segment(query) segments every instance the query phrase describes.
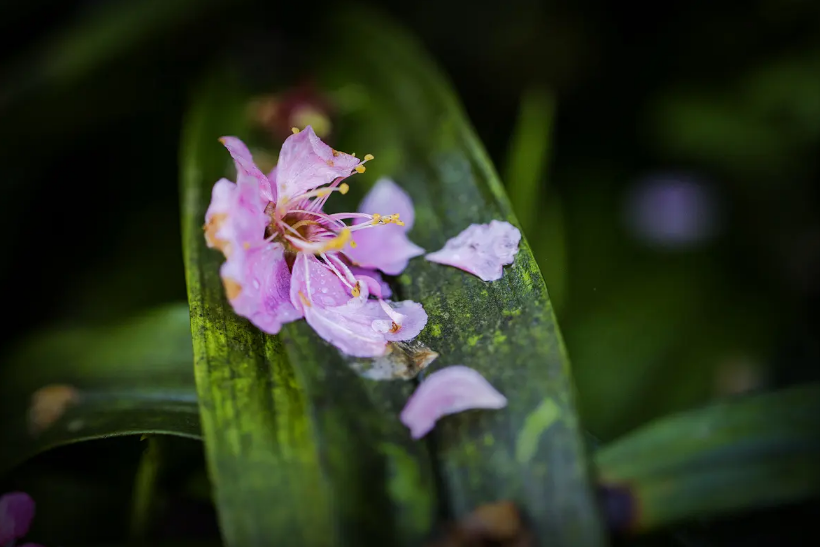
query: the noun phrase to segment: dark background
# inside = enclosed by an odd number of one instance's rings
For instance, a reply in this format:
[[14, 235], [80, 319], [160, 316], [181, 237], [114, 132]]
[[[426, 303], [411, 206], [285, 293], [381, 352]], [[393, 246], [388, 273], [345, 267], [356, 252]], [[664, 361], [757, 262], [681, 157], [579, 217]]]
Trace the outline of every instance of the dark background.
[[[447, 73], [502, 177], [523, 94], [540, 89], [555, 101], [555, 116], [538, 220], [524, 229], [547, 279], [573, 364], [585, 428], [606, 442], [657, 416], [749, 391], [766, 390], [820, 378], [817, 310], [820, 285], [820, 223], [817, 198], [820, 150], [820, 3], [810, 0], [722, 1], [693, 0], [642, 4], [603, 1], [471, 3], [441, 0], [430, 5], [394, 1], [378, 4], [420, 38]], [[104, 323], [152, 305], [185, 298], [178, 215], [178, 142], [190, 85], [202, 68], [225, 56], [248, 74], [276, 70], [296, 82], [305, 76], [299, 63], [310, 44], [311, 22], [329, 2], [298, 3], [193, 1], [0, 1], [0, 101], [3, 262], [0, 283], [7, 293], [2, 352], [33, 330], [55, 324]], [[100, 500], [117, 499], [116, 481], [122, 466], [87, 465], [109, 457], [133, 468], [140, 451], [136, 439], [63, 449], [39, 458], [19, 475], [44, 477], [44, 469], [88, 494], [83, 477], [98, 476]], [[168, 504], [210, 522], [193, 528], [214, 532], [205, 501], [196, 502], [198, 477], [187, 486], [168, 487], [188, 500]], [[86, 526], [83, 537], [114, 540], [122, 531], [110, 503], [101, 501], [98, 509], [111, 517], [106, 526]], [[109, 17], [118, 4], [131, 5], [125, 17]], [[54, 525], [54, 537], [66, 537], [66, 523]], [[81, 29], [95, 17], [102, 32]]]

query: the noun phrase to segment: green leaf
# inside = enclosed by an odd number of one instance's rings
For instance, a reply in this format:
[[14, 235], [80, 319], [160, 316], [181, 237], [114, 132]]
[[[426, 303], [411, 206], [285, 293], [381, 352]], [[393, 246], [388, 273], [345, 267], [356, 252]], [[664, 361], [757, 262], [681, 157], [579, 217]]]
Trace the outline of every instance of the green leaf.
[[701, 516], [706, 516], [805, 499], [820, 493], [820, 385], [809, 385], [761, 395], [748, 396], [658, 420], [600, 449], [594, 456], [601, 483], [618, 493], [633, 506], [629, 518], [619, 525], [637, 531], [647, 531]]
[[[397, 417], [414, 385], [409, 381], [378, 382], [359, 377], [344, 358], [301, 321], [286, 326], [278, 337], [266, 336], [233, 313], [225, 298], [218, 273], [222, 255], [206, 248], [201, 229], [212, 186], [221, 176], [234, 177], [232, 163], [216, 139], [232, 133], [257, 146], [243, 112], [251, 93], [229, 71], [215, 70], [197, 89], [184, 134], [182, 156], [183, 236], [198, 389], [206, 452], [223, 534], [228, 545], [312, 544], [331, 545], [419, 545], [432, 528], [439, 509], [458, 518], [483, 503], [507, 498], [519, 502], [532, 517], [539, 536], [549, 538], [551, 545], [603, 545], [597, 513], [587, 478], [582, 442], [573, 408], [569, 367], [542, 279], [526, 243], [501, 282], [487, 284], [459, 270], [414, 260], [395, 288], [400, 297], [421, 300], [431, 319], [420, 339], [442, 355], [434, 366], [461, 362], [479, 370], [510, 398], [510, 408], [500, 412], [474, 412], [446, 419], [432, 439], [414, 443]], [[318, 74], [335, 96], [359, 97], [338, 122], [339, 148], [377, 155], [355, 187], [379, 173], [392, 175], [415, 199], [417, 216], [411, 238], [431, 251], [474, 222], [504, 219], [516, 222], [495, 172], [443, 78], [422, 52], [403, 32], [371, 14], [352, 11], [329, 20], [349, 30], [345, 40], [316, 42], [321, 52]]]
[[187, 306], [177, 304], [149, 312], [121, 324], [102, 327], [64, 328], [34, 335], [9, 356], [0, 374], [0, 404], [5, 425], [0, 432], [0, 474], [40, 451], [64, 444], [119, 435], [156, 433], [198, 438], [200, 434], [196, 396], [191, 369], [192, 356]]

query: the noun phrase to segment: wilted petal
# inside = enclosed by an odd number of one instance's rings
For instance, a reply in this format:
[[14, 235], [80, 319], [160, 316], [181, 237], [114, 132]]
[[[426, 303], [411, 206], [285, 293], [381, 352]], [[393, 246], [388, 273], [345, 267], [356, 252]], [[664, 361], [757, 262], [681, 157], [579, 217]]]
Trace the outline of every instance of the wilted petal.
[[366, 282], [367, 282], [370, 293], [381, 298], [389, 298], [392, 294], [392, 290], [389, 285], [385, 282], [381, 275], [378, 271], [354, 266], [350, 266], [349, 268], [356, 278], [367, 278]]
[[259, 195], [267, 201], [275, 201], [275, 187], [272, 188], [269, 180], [256, 165], [248, 148], [240, 139], [231, 136], [221, 137], [220, 141], [227, 149], [234, 160], [237, 170], [237, 183], [242, 184], [247, 184], [258, 189]]
[[337, 276], [314, 257], [303, 253], [299, 253], [293, 267], [290, 296], [292, 304], [303, 313], [307, 322], [323, 339], [337, 347], [344, 353], [357, 357], [376, 357], [385, 353], [387, 345], [384, 335], [371, 328], [372, 316], [377, 313], [378, 303], [372, 300], [363, 302], [355, 298], [351, 300], [350, 293]]
[[358, 158], [332, 149], [317, 136], [311, 127], [307, 126], [304, 130], [292, 135], [285, 140], [281, 149], [277, 166], [276, 178], [277, 192], [279, 200], [299, 195], [318, 187], [328, 184], [339, 177], [348, 177], [360, 162]]
[[359, 208], [359, 213], [387, 215], [398, 214], [404, 225], [390, 224], [355, 232], [356, 248], [345, 249], [345, 254], [362, 267], [378, 269], [389, 275], [399, 275], [406, 267], [410, 258], [423, 254], [424, 250], [410, 241], [406, 235], [414, 222], [414, 211], [412, 201], [408, 194], [390, 179], [380, 179], [362, 201]]
[[4, 545], [9, 544], [26, 535], [33, 519], [35, 511], [35, 503], [31, 497], [27, 494], [22, 492], [14, 492], [0, 496], [0, 545]]
[[302, 313], [292, 305], [290, 297], [290, 273], [284, 255], [284, 249], [279, 243], [269, 243], [262, 247], [251, 249], [238, 255], [232, 255], [223, 265], [220, 271], [229, 301], [237, 314], [248, 319], [259, 328], [265, 332], [272, 334], [278, 333], [282, 325], [302, 317]]
[[494, 281], [500, 279], [503, 274], [503, 265], [512, 264], [514, 258], [518, 251], [521, 235], [518, 229], [507, 222], [493, 220], [488, 224], [473, 224], [454, 238], [448, 240], [443, 249], [426, 255], [426, 259], [432, 262], [453, 266], [462, 269], [475, 275], [485, 281]]
[[409, 399], [400, 416], [401, 421], [410, 429], [413, 438], [418, 439], [432, 430], [437, 420], [443, 416], [473, 409], [497, 409], [506, 407], [507, 399], [500, 393], [477, 371], [462, 365], [454, 365], [430, 374], [419, 386]]

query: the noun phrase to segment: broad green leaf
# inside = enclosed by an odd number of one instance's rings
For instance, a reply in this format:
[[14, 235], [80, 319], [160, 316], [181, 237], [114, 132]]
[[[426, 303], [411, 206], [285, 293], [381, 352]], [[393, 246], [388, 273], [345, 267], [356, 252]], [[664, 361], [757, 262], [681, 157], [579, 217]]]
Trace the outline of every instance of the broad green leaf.
[[151, 311], [121, 324], [99, 327], [65, 328], [34, 335], [8, 356], [0, 373], [0, 405], [5, 424], [0, 433], [0, 473], [41, 451], [68, 443], [120, 435], [156, 433], [198, 438], [200, 434], [193, 377], [190, 369], [192, 357], [187, 306], [178, 304]]
[[660, 419], [598, 450], [594, 459], [601, 483], [617, 498], [612, 500], [624, 506], [631, 506], [628, 517], [617, 525], [636, 531], [651, 530], [689, 519], [805, 499], [820, 493], [820, 385], [808, 385], [767, 394], [748, 396]]
[[[603, 541], [587, 474], [581, 438], [573, 407], [568, 365], [542, 280], [526, 243], [501, 282], [487, 284], [461, 271], [415, 260], [395, 286], [400, 297], [421, 300], [431, 318], [420, 339], [442, 355], [433, 367], [461, 362], [477, 368], [510, 398], [510, 408], [500, 412], [469, 413], [444, 420], [441, 434], [420, 442], [412, 441], [397, 417], [413, 386], [409, 381], [376, 382], [355, 374], [344, 358], [301, 321], [286, 326], [279, 336], [266, 336], [233, 313], [225, 298], [218, 273], [222, 256], [205, 246], [202, 227], [212, 185], [222, 176], [234, 178], [233, 165], [217, 139], [230, 133], [274, 153], [273, 143], [256, 140], [243, 112], [252, 92], [228, 71], [216, 70], [198, 86], [182, 142], [183, 236], [198, 393], [208, 462], [223, 534], [228, 545], [419, 545], [433, 528], [439, 510], [456, 518], [489, 501], [515, 499], [532, 517], [538, 534], [554, 545], [601, 545]], [[329, 20], [348, 29], [346, 40], [317, 41], [317, 73], [334, 96], [351, 98], [337, 126], [336, 148], [377, 155], [353, 187], [374, 181], [374, 174], [390, 174], [414, 197], [418, 217], [410, 237], [432, 251], [471, 223], [503, 218], [516, 223], [495, 172], [446, 83], [421, 50], [398, 29], [368, 13], [352, 12]]]
[[[499, 412], [469, 412], [444, 420], [429, 443], [442, 477], [445, 498], [455, 516], [462, 516], [480, 503], [501, 499], [514, 499], [532, 516], [538, 536], [551, 545], [600, 545], [603, 541], [596, 508], [588, 484], [582, 437], [575, 412], [569, 364], [544, 282], [526, 241], [501, 280], [489, 284], [459, 270], [414, 259], [401, 279], [400, 296], [422, 302], [430, 317], [420, 339], [442, 355], [430, 368], [462, 363], [478, 370], [509, 399], [509, 407]], [[342, 42], [323, 44], [329, 83], [358, 88], [368, 95], [367, 107], [349, 115], [344, 124], [358, 126], [357, 134], [377, 133], [386, 116], [394, 130], [395, 143], [402, 151], [390, 175], [411, 194], [416, 206], [416, 221], [410, 238], [432, 252], [473, 223], [506, 220], [518, 224], [494, 169], [445, 79], [417, 43], [393, 25], [371, 13], [349, 11], [332, 21], [352, 31]], [[375, 154], [378, 162], [380, 141], [367, 140], [364, 147]]]

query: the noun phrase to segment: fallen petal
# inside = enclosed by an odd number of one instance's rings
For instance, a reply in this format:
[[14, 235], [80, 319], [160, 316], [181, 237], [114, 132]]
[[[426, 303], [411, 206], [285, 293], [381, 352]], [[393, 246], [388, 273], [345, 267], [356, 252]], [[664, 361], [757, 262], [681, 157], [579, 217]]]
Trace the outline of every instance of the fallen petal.
[[482, 375], [473, 369], [462, 365], [454, 365], [432, 373], [423, 381], [409, 399], [400, 416], [401, 422], [410, 428], [413, 439], [419, 439], [432, 430], [437, 420], [443, 416], [473, 409], [497, 409], [506, 407], [507, 399], [493, 387]]
[[404, 225], [390, 224], [371, 229], [357, 231], [354, 237], [357, 247], [345, 250], [346, 255], [362, 267], [377, 269], [389, 275], [398, 275], [405, 269], [410, 259], [424, 253], [424, 249], [416, 245], [406, 236], [414, 222], [414, 211], [412, 201], [408, 194], [390, 179], [380, 179], [361, 202], [358, 212], [362, 213], [386, 215], [398, 214]]
[[14, 492], [0, 496], [0, 545], [10, 544], [27, 534], [35, 513], [35, 502], [28, 494], [21, 492]]
[[473, 224], [454, 238], [448, 240], [441, 250], [425, 255], [428, 261], [456, 267], [471, 273], [485, 281], [494, 281], [500, 279], [503, 274], [503, 265], [511, 265], [518, 250], [521, 237], [520, 231], [508, 222], [492, 220], [489, 224]]

